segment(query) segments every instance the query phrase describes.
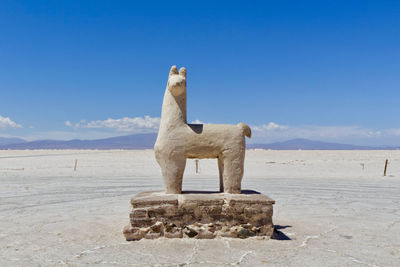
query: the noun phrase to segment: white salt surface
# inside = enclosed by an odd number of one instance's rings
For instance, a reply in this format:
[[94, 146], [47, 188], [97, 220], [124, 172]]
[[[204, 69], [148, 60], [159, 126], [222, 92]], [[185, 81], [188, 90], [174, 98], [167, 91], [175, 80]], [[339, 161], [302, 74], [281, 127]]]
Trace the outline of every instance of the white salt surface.
[[[251, 150], [247, 152], [243, 188], [257, 190], [276, 200], [274, 207], [274, 222], [287, 240], [227, 239], [202, 240], [186, 239], [162, 239], [125, 242], [121, 229], [129, 223], [130, 197], [139, 191], [163, 190], [160, 172], [151, 150], [133, 151], [71, 151], [44, 150], [40, 151], [0, 151], [0, 266], [42, 265], [47, 266], [96, 264], [106, 266], [131, 265], [194, 265], [232, 265], [255, 266], [265, 265], [284, 266], [400, 266], [400, 151], [275, 151]], [[200, 174], [195, 174], [194, 160], [188, 160], [184, 179], [184, 189], [203, 190], [218, 190], [217, 160], [200, 160]], [[389, 161], [387, 176], [383, 177], [384, 162], [387, 157]], [[76, 158], [78, 162], [77, 171], [73, 171]]]

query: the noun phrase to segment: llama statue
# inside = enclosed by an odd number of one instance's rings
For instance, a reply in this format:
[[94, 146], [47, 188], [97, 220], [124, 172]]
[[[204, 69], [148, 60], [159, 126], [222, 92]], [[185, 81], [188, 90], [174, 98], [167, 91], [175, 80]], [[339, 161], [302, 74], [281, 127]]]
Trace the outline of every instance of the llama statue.
[[240, 123], [236, 125], [198, 124], [187, 124], [186, 113], [187, 92], [186, 85], [186, 68], [181, 68], [178, 73], [177, 66], [171, 66], [163, 101], [160, 127], [154, 149], [156, 159], [161, 168], [167, 194], [180, 194], [182, 191], [182, 180], [187, 158], [218, 158], [220, 186], [220, 192], [241, 194], [241, 182], [244, 170], [245, 146], [245, 136], [251, 138], [251, 130], [246, 124]]

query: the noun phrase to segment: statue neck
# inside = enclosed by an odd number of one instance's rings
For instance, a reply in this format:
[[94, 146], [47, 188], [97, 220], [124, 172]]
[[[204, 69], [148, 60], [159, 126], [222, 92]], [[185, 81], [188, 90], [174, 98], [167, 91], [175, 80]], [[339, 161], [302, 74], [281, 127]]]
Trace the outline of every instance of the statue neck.
[[186, 90], [182, 95], [175, 97], [170, 92], [167, 87], [164, 97], [162, 108], [160, 130], [165, 128], [168, 129], [174, 127], [178, 125], [187, 123], [186, 118]]

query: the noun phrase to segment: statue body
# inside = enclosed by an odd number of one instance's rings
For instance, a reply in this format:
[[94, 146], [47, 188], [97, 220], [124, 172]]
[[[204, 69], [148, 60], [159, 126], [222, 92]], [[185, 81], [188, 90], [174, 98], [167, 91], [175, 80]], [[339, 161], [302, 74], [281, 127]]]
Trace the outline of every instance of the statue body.
[[182, 180], [187, 158], [217, 158], [218, 162], [220, 183], [220, 191], [228, 193], [241, 193], [241, 181], [243, 176], [245, 151], [245, 136], [251, 137], [251, 130], [246, 124], [240, 123], [236, 125], [220, 124], [187, 124], [186, 115], [186, 68], [181, 68], [178, 73], [176, 66], [173, 66], [170, 71], [162, 107], [161, 121], [158, 136], [154, 148], [156, 159], [161, 168], [167, 194], [180, 194], [182, 190]]

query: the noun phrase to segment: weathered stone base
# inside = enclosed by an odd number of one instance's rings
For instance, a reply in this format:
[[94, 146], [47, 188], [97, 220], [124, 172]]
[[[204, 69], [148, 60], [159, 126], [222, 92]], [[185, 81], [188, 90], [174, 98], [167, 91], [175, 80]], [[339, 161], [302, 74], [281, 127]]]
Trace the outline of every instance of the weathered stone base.
[[141, 193], [131, 198], [132, 209], [130, 216], [130, 224], [124, 228], [123, 233], [127, 241], [138, 240], [145, 238], [151, 239], [163, 236], [169, 238], [214, 238], [218, 236], [225, 237], [232, 237], [245, 238], [253, 236], [258, 236], [271, 237], [273, 233], [273, 225], [272, 218], [274, 201], [266, 196], [255, 191], [243, 190], [241, 194], [232, 194], [209, 192], [184, 192], [181, 194], [166, 194], [163, 192], [145, 192]]

